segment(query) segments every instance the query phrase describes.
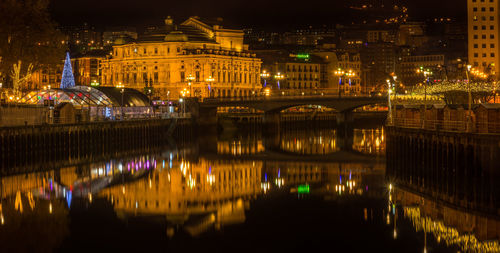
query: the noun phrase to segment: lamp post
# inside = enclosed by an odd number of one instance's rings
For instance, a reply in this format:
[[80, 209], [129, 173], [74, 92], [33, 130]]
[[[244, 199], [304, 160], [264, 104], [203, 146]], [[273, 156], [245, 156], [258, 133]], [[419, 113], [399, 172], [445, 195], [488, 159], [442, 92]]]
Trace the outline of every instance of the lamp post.
[[341, 89], [342, 81], [342, 77], [345, 73], [345, 71], [344, 71], [340, 68], [339, 68], [334, 72], [335, 76], [337, 76], [339, 80], [338, 87], [338, 93], [340, 99], [341, 96]]
[[211, 76], [210, 76], [205, 80], [207, 83], [207, 97], [211, 97], [211, 83], [212, 83], [216, 80]]
[[184, 117], [184, 112], [185, 114], [184, 109], [184, 99], [182, 98], [180, 98], [179, 101], [181, 104], [182, 117], [183, 115]]
[[424, 108], [423, 115], [422, 128], [425, 128], [426, 119], [427, 101], [427, 85], [429, 85], [430, 79], [431, 74], [432, 76], [432, 72], [428, 69], [424, 70], [423, 67], [419, 67], [421, 68], [417, 69], [417, 73], [422, 73], [426, 79], [424, 83]]
[[274, 77], [277, 81], [278, 89], [280, 89], [280, 81], [284, 79], [285, 78], [284, 75], [282, 75], [279, 71]]
[[471, 89], [470, 84], [469, 73], [472, 67], [471, 65], [467, 65], [466, 71], [467, 81], [468, 99], [468, 107], [467, 122], [466, 131], [469, 132], [472, 130], [471, 123], [471, 116], [472, 98]]
[[121, 97], [120, 112], [121, 110], [121, 120], [125, 119], [124, 118], [123, 105], [124, 107], [124, 93], [125, 91], [124, 86], [120, 81], [119, 85], [118, 85], [115, 87], [120, 89]]
[[264, 78], [264, 83], [263, 87], [265, 88], [267, 85], [267, 78], [271, 77], [270, 76], [270, 74], [265, 70], [263, 70], [263, 71], [260, 75], [263, 80]]
[[349, 70], [346, 74], [345, 72], [345, 76], [348, 78], [349, 82], [349, 90], [351, 90], [351, 78], [355, 77], [357, 75], [351, 70]]
[[191, 74], [186, 78], [188, 81], [188, 85], [190, 90], [190, 94], [192, 94], [192, 83], [196, 78], [191, 75]]
[[391, 87], [391, 83], [390, 79], [388, 79], [386, 80], [388, 87], [388, 95], [387, 93], [388, 99], [388, 121], [389, 125], [392, 125], [393, 123], [392, 107], [391, 102], [391, 94], [392, 92]]
[[123, 109], [124, 103], [124, 94], [125, 90], [123, 87], [120, 92], [121, 92], [121, 119], [124, 120], [124, 113]]

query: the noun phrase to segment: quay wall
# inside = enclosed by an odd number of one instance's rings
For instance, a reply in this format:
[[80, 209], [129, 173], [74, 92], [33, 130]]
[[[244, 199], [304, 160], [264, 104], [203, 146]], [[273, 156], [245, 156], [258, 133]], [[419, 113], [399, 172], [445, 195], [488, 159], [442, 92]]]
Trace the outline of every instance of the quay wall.
[[484, 134], [418, 129], [389, 126], [386, 128], [387, 140], [387, 178], [397, 185], [403, 185], [411, 190], [421, 193], [443, 202], [452, 204], [461, 208], [479, 210], [493, 214], [498, 214], [500, 209], [500, 194], [498, 185], [500, 184], [500, 134]]
[[[190, 119], [150, 119], [148, 120], [114, 121], [74, 124], [62, 124], [19, 127], [6, 127], [0, 128], [0, 174], [19, 173], [28, 172], [17, 170], [24, 167], [29, 168], [33, 164], [53, 163], [59, 161], [84, 160], [97, 159], [108, 154], [121, 153], [132, 150], [145, 150], [157, 146], [164, 145], [173, 139], [187, 139], [192, 138], [192, 125]], [[14, 169], [18, 171], [9, 171]]]

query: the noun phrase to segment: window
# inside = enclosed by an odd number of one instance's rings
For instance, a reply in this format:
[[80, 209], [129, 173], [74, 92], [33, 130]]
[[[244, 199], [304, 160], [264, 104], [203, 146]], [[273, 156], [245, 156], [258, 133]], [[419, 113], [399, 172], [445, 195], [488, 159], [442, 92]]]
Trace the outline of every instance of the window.
[[478, 39], [478, 35], [474, 34], [476, 35], [473, 35], [474, 40], [475, 39]]
[[185, 82], [185, 72], [180, 72], [180, 76], [181, 82]]
[[494, 30], [494, 26], [492, 24], [490, 27], [490, 30]]
[[490, 39], [494, 39], [496, 37], [492, 34], [490, 34]]
[[482, 44], [482, 48], [486, 48], [486, 44]]
[[490, 55], [492, 58], [495, 57], [495, 53], [491, 53]]
[[486, 39], [486, 35], [482, 35], [482, 39]]
[[478, 30], [478, 26], [473, 26], [473, 30]]
[[490, 44], [490, 48], [495, 48], [495, 44]]
[[476, 57], [478, 57], [478, 53], [474, 53], [474, 57], [478, 58]]
[[474, 44], [474, 48], [478, 48], [478, 44]]
[[490, 12], [494, 12], [494, 7], [490, 7], [489, 11], [490, 9]]

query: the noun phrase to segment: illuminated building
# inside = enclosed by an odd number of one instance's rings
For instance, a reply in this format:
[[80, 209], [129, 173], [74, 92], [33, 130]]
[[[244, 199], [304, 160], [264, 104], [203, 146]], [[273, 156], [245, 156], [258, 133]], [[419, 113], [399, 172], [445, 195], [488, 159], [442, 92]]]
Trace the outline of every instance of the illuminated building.
[[109, 59], [105, 60], [101, 65], [102, 77], [101, 85], [112, 86], [122, 84], [126, 87], [144, 91], [146, 87], [153, 87], [153, 96], [162, 99], [178, 98], [184, 89], [190, 92], [184, 96], [209, 97], [242, 97], [251, 96], [260, 90], [260, 73], [261, 61], [248, 51], [247, 45], [243, 44], [243, 30], [223, 28], [220, 24], [221, 19], [214, 22], [205, 21], [197, 17], [192, 17], [179, 25], [174, 25], [172, 18], [165, 19], [165, 26], [155, 29], [149, 29], [135, 41], [128, 42], [122, 39], [116, 40]]
[[97, 50], [82, 54], [76, 56], [71, 59], [74, 71], [73, 71], [75, 79], [76, 85], [93, 86], [99, 86], [100, 84], [101, 77], [99, 68], [101, 63], [105, 58], [106, 53], [103, 51], [95, 51]]
[[468, 0], [468, 52], [469, 64], [473, 65], [473, 67], [478, 68], [483, 72], [497, 77], [496, 68], [500, 63], [499, 52], [499, 16], [500, 1], [496, 0]]
[[95, 27], [90, 26], [87, 22], [82, 25], [78, 26], [60, 27], [61, 31], [66, 35], [66, 39], [64, 43], [69, 45], [71, 52], [76, 52], [83, 53], [98, 49], [103, 49], [102, 36], [101, 32], [97, 31]]
[[269, 75], [263, 78], [263, 86], [271, 86], [276, 90], [283, 90], [283, 92], [306, 92], [315, 90], [321, 88], [321, 66], [323, 62], [321, 58], [304, 52], [296, 53], [291, 53], [284, 50], [258, 50], [257, 53], [258, 57], [263, 59], [263, 74], [267, 73]]
[[61, 63], [56, 65], [46, 65], [42, 66], [33, 73], [26, 84], [24, 84], [23, 90], [28, 90], [41, 89], [45, 87], [48, 88], [49, 86], [54, 87], [59, 87], [61, 81], [62, 75], [63, 65], [64, 61], [61, 61]]
[[[406, 56], [402, 57], [401, 66], [401, 80], [404, 84], [409, 86], [418, 84], [423, 82], [425, 78], [424, 79], [421, 73], [417, 73], [417, 69], [421, 67], [427, 69], [431, 69], [435, 72], [443, 71], [441, 72], [447, 72], [444, 70], [445, 60], [445, 55], [420, 55], [416, 56]], [[440, 74], [436, 72], [436, 78], [441, 78]]]
[[[362, 84], [362, 76], [361, 67], [362, 65], [360, 55], [356, 53], [349, 53], [341, 50], [335, 51], [329, 51], [323, 50], [312, 53], [322, 58], [324, 62], [321, 75], [322, 86], [326, 88], [336, 90], [341, 89], [345, 93], [353, 93], [355, 94], [364, 91]], [[339, 79], [339, 76], [334, 73], [340, 70], [345, 74], [351, 73], [351, 77], [344, 76]]]
[[380, 89], [380, 87], [385, 87], [387, 78], [396, 71], [397, 47], [392, 43], [370, 43], [363, 47], [360, 53], [362, 64], [363, 62], [362, 80], [374, 90], [376, 89]]

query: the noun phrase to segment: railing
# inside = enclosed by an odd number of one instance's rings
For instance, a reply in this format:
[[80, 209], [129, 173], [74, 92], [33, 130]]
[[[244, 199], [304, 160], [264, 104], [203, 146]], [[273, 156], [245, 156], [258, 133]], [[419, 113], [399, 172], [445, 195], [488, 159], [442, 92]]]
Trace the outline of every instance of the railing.
[[490, 122], [471, 122], [469, 125], [467, 121], [457, 121], [435, 120], [411, 119], [397, 118], [387, 124], [398, 127], [418, 129], [458, 132], [485, 133], [500, 133], [500, 123]]
[[137, 114], [127, 114], [123, 115], [119, 114], [110, 117], [106, 117], [102, 115], [87, 115], [85, 110], [71, 117], [59, 116], [55, 116], [48, 111], [45, 111], [35, 118], [31, 117], [31, 118], [20, 116], [2, 115], [0, 112], [0, 127], [36, 126], [40, 125], [63, 124], [71, 124], [78, 123], [99, 122], [122, 121], [136, 121], [152, 119], [172, 119], [176, 118], [178, 119], [191, 118], [191, 113], [161, 113]]
[[306, 94], [302, 95], [300, 94], [286, 95], [280, 95], [260, 96], [240, 97], [218, 98], [204, 98], [202, 102], [220, 102], [243, 101], [268, 101], [273, 100], [294, 99], [299, 99], [322, 98], [333, 98], [337, 99], [348, 98], [383, 98], [383, 96], [364, 94], [342, 94], [340, 97], [337, 92], [337, 94]]

